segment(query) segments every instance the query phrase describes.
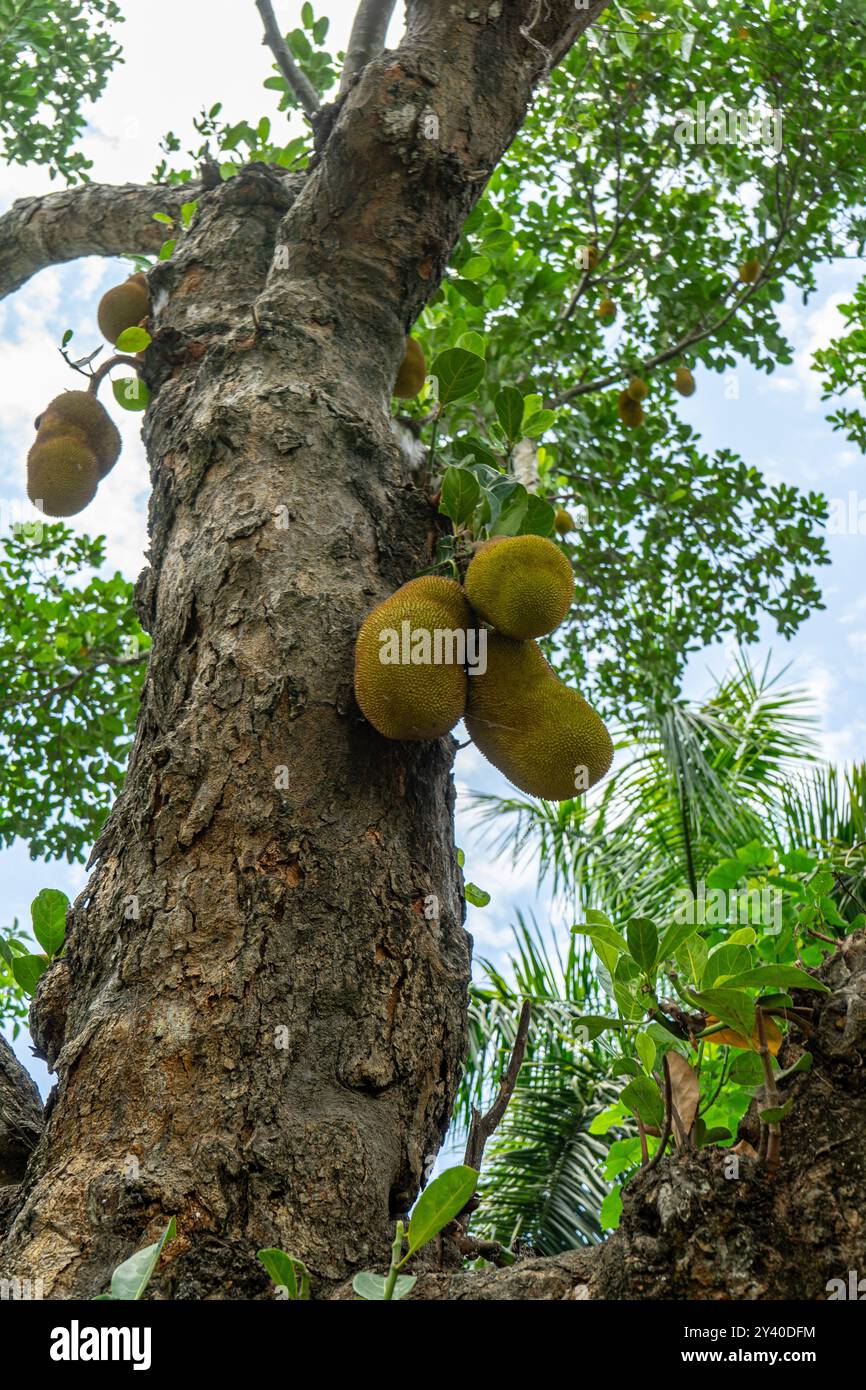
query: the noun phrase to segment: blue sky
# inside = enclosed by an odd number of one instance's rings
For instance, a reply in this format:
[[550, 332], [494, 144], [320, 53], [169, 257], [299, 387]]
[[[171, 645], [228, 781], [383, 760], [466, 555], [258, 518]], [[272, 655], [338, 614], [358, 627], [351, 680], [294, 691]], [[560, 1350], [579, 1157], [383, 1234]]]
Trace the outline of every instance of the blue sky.
[[[189, 132], [188, 111], [222, 98], [227, 120], [256, 117], [270, 107], [260, 83], [268, 70], [253, 5], [239, 6], [231, 45], [215, 25], [201, 24], [205, 1], [124, 0], [126, 60], [91, 113], [83, 146], [95, 163], [93, 178], [107, 182], [146, 181], [158, 159], [158, 138], [170, 127], [183, 136]], [[806, 307], [794, 293], [783, 304], [783, 325], [795, 349], [795, 363], [766, 377], [745, 364], [726, 378], [700, 372], [695, 396], [681, 403], [682, 413], [701, 435], [708, 450], [731, 447], [770, 479], [824, 492], [831, 499], [863, 496], [863, 458], [826, 424], [817, 376], [810, 369], [812, 353], [840, 331], [839, 309], [865, 270], [861, 263], [847, 259], [822, 268], [818, 292]], [[125, 263], [87, 260], [45, 271], [0, 307], [0, 526], [31, 512], [24, 496], [24, 461], [32, 436], [32, 421], [48, 399], [72, 383], [56, 349], [63, 330], [72, 326], [83, 351], [97, 345], [93, 324], [99, 295], [129, 271]], [[782, 642], [767, 625], [752, 655], [761, 662], [771, 649], [777, 666], [791, 662], [788, 681], [802, 685], [812, 697], [823, 755], [840, 763], [866, 754], [866, 595], [862, 586], [864, 534], [829, 535], [832, 565], [819, 573], [826, 609], [813, 615], [792, 641]], [[467, 854], [466, 875], [493, 895], [487, 909], [469, 908], [468, 923], [478, 954], [503, 959], [516, 909], [534, 910], [542, 924], [566, 936], [570, 923], [551, 909], [546, 893], [536, 898], [533, 865], [515, 871], [480, 844], [464, 802], [467, 789], [507, 792], [505, 780], [470, 746], [459, 753], [455, 773], [459, 791], [458, 840]], [[146, 540], [147, 470], [136, 416], [118, 420], [124, 435], [123, 457], [88, 510], [70, 523], [79, 531], [107, 536], [107, 568], [134, 580], [142, 567]], [[42, 887], [57, 887], [73, 897], [85, 884], [84, 866], [32, 862], [20, 843], [0, 854], [0, 927], [29, 918], [29, 902]], [[692, 658], [686, 693], [698, 698], [726, 668], [732, 654], [720, 645]], [[49, 191], [44, 170], [0, 169], [0, 211], [17, 197]], [[340, 45], [344, 40], [352, 4], [325, 5]], [[31, 1058], [23, 1035], [16, 1047], [44, 1090], [49, 1081], [43, 1067]], [[159, 56], [159, 101], [135, 95], [153, 92], [152, 64]], [[176, 40], [170, 47], [160, 43], [161, 17], [175, 29]], [[190, 96], [189, 54], [199, 56], [199, 72]], [[737, 376], [738, 400], [724, 386], [731, 375]], [[300, 6], [281, 8], [290, 21]]]

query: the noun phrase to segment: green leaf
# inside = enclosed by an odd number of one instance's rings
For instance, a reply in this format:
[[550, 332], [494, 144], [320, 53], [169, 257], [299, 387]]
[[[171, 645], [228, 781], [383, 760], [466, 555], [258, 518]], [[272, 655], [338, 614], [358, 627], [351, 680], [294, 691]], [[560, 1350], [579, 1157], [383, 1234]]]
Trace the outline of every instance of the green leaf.
[[789, 964], [768, 964], [755, 967], [739, 974], [726, 982], [732, 989], [741, 989], [749, 987], [765, 988], [771, 986], [786, 988], [796, 987], [824, 992], [829, 992], [829, 987], [811, 976], [797, 966]]
[[66, 916], [70, 906], [69, 901], [65, 894], [55, 889], [42, 889], [31, 904], [31, 914], [34, 936], [49, 958], [55, 956], [63, 946], [65, 935]]
[[182, 204], [180, 209], [182, 225], [187, 230], [194, 216], [198, 206], [198, 202], [194, 200]]
[[637, 1034], [635, 1041], [635, 1047], [645, 1070], [648, 1074], [652, 1073], [657, 1050], [656, 1045], [652, 1038], [647, 1032]]
[[113, 379], [111, 383], [114, 398], [123, 409], [136, 412], [145, 410], [149, 401], [150, 395], [149, 390], [145, 383], [137, 377]]
[[479, 1175], [476, 1170], [463, 1164], [449, 1169], [439, 1175], [422, 1193], [412, 1211], [407, 1234], [409, 1255], [415, 1253], [444, 1228], [463, 1208], [474, 1193]]
[[176, 1219], [172, 1217], [159, 1241], [137, 1252], [115, 1269], [111, 1281], [111, 1293], [114, 1298], [120, 1300], [140, 1300], [143, 1295], [152, 1276], [165, 1245], [176, 1235]]
[[699, 986], [702, 981], [708, 958], [708, 949], [705, 941], [699, 934], [691, 935], [675, 952], [675, 958], [681, 969], [695, 986]]
[[469, 331], [460, 335], [457, 346], [484, 358], [486, 355], [486, 342], [483, 335], [474, 331]]
[[549, 536], [553, 533], [556, 513], [554, 508], [543, 498], [531, 492], [527, 499], [526, 509], [520, 525], [518, 534], [524, 535], [528, 534], [544, 536]]
[[509, 386], [502, 389], [495, 397], [495, 406], [497, 417], [507, 439], [512, 442], [520, 438], [523, 416], [523, 398], [521, 394], [516, 388]]
[[654, 970], [658, 954], [659, 944], [656, 927], [650, 919], [641, 917], [634, 917], [626, 924], [626, 933], [629, 951], [632, 957], [646, 974], [651, 974]]
[[619, 1226], [623, 1207], [621, 1189], [616, 1185], [606, 1196], [602, 1202], [599, 1215], [600, 1219], [600, 1224], [603, 1230], [614, 1230]]
[[641, 1118], [645, 1125], [660, 1127], [664, 1121], [664, 1104], [657, 1085], [651, 1078], [642, 1076], [629, 1082], [622, 1092], [621, 1099], [626, 1106]]
[[730, 981], [731, 987], [703, 990], [694, 994], [694, 1001], [707, 1012], [712, 1014], [747, 1040], [751, 1040], [755, 1027], [755, 1001], [748, 995], [734, 988]]
[[697, 924], [685, 922], [674, 922], [664, 931], [659, 945], [658, 956], [659, 961], [672, 959], [684, 943], [697, 932]]
[[491, 894], [471, 883], [465, 883], [464, 893], [466, 900], [474, 906], [480, 908], [486, 907], [491, 902]]
[[263, 1265], [275, 1286], [286, 1289], [290, 1301], [306, 1301], [310, 1299], [310, 1276], [306, 1264], [278, 1248], [266, 1248], [257, 1251], [257, 1257]]
[[763, 1067], [761, 1059], [755, 1051], [741, 1051], [736, 1054], [731, 1065], [729, 1076], [732, 1083], [742, 1086], [754, 1086], [763, 1082]]
[[777, 1107], [770, 1107], [759, 1111], [760, 1118], [767, 1124], [779, 1124], [787, 1116], [791, 1109], [793, 1104], [793, 1099], [790, 1099], [782, 1105]]
[[47, 968], [49, 963], [46, 957], [39, 955], [28, 955], [14, 956], [11, 965], [12, 972], [16, 981], [28, 996], [32, 996], [35, 992], [40, 978]]
[[74, 333], [72, 329], [66, 329], [63, 335], [61, 346], [66, 347], [73, 337]]
[[174, 220], [170, 215], [163, 213], [156, 213], [152, 215], [154, 220], [173, 228]]
[[467, 469], [451, 465], [447, 468], [443, 478], [439, 511], [443, 514], [449, 516], [456, 526], [464, 525], [472, 515], [479, 500], [481, 491], [479, 482], [474, 473]]
[[124, 330], [117, 339], [116, 346], [119, 352], [132, 353], [145, 350], [152, 342], [151, 335], [144, 329], [138, 326], [134, 326]]
[[780, 862], [789, 873], [810, 873], [816, 868], [817, 860], [802, 849], [793, 849], [780, 854]]
[[461, 348], [450, 348], [438, 354], [431, 367], [431, 375], [438, 379], [438, 398], [441, 406], [445, 406], [455, 401], [473, 395], [484, 378], [485, 372], [485, 359], [477, 354]]
[[740, 859], [732, 858], [723, 861], [712, 869], [707, 876], [707, 887], [727, 891], [733, 888], [747, 873], [747, 867]]
[[362, 1299], [366, 1301], [385, 1301], [386, 1277], [369, 1271], [364, 1271], [355, 1275], [352, 1282], [353, 1291]]
[[625, 1021], [600, 1015], [587, 1015], [577, 1016], [573, 1021], [575, 1028], [585, 1028], [588, 1036], [588, 1041], [592, 1041], [607, 1029], [622, 1029], [625, 1025]]
[[[606, 921], [598, 921], [591, 924], [581, 925], [575, 925], [572, 929], [573, 934], [587, 935], [610, 947], [618, 954], [625, 954], [629, 949], [624, 937], [618, 932]], [[588, 919], [591, 914], [587, 911], [586, 915]]]
[[169, 259], [175, 250], [176, 244], [176, 239], [167, 239], [162, 245], [158, 254], [158, 260], [163, 261]]
[[523, 434], [530, 438], [538, 438], [548, 430], [556, 419], [555, 411], [541, 410], [533, 413], [528, 419], [523, 422]]
[[488, 273], [491, 263], [487, 256], [477, 255], [471, 257], [459, 267], [462, 277], [471, 281], [478, 280]]

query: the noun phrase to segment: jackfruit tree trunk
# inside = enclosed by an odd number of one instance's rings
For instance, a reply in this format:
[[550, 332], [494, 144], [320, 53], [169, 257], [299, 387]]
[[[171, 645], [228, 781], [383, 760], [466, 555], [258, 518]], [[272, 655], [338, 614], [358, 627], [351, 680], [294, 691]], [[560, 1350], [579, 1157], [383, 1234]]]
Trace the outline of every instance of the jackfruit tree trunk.
[[413, 479], [389, 426], [388, 399], [407, 329], [438, 281], [460, 226], [524, 113], [534, 83], [603, 6], [554, 0], [533, 21], [493, 0], [486, 7], [409, 4], [407, 40], [366, 69], [330, 122], [319, 163], [304, 177], [255, 165], [202, 197], [191, 229], [150, 276], [155, 339], [146, 368], [153, 395], [144, 426], [153, 479], [151, 563], [136, 592], [154, 646], [125, 788], [94, 851], [95, 872], [70, 917], [67, 959], [43, 977], [32, 1025], [58, 1071], [45, 1129], [6, 1217], [0, 1268], [7, 1277], [42, 1279], [46, 1297], [89, 1296], [107, 1285], [112, 1268], [177, 1216], [179, 1231], [151, 1287], [158, 1298], [267, 1297], [256, 1249], [275, 1244], [306, 1260], [320, 1288], [384, 1257], [394, 1218], [411, 1204], [447, 1126], [465, 1045], [469, 948], [453, 840], [452, 740], [391, 745], [362, 721], [352, 697], [353, 636], [369, 607], [430, 562], [438, 518]]

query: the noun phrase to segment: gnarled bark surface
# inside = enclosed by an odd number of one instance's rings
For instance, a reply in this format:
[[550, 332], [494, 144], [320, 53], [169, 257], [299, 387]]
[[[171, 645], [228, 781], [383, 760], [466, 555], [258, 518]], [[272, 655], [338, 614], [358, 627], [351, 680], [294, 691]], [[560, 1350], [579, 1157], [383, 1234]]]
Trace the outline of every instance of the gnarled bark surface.
[[[462, 222], [522, 118], [534, 84], [605, 5], [552, 0], [543, 5], [413, 3], [404, 45], [369, 65], [327, 122], [330, 133], [310, 174], [298, 178], [255, 164], [216, 190], [202, 192], [195, 220], [173, 256], [150, 273], [155, 339], [146, 367], [153, 395], [144, 424], [153, 477], [151, 566], [138, 585], [141, 618], [155, 641], [126, 786], [94, 851], [95, 872], [70, 917], [65, 988], [37, 997], [38, 1032], [57, 1059], [58, 1088], [12, 1213], [0, 1265], [44, 1282], [46, 1297], [87, 1296], [107, 1286], [112, 1268], [177, 1215], [179, 1230], [151, 1287], [156, 1298], [267, 1297], [256, 1248], [275, 1244], [305, 1259], [322, 1287], [376, 1260], [417, 1191], [445, 1130], [464, 1051], [469, 948], [452, 837], [452, 743], [387, 744], [362, 721], [352, 699], [352, 649], [358, 625], [371, 606], [430, 561], [438, 518], [409, 475], [389, 424], [389, 396], [407, 329], [438, 281]], [[439, 902], [435, 921], [422, 910], [431, 897]]]

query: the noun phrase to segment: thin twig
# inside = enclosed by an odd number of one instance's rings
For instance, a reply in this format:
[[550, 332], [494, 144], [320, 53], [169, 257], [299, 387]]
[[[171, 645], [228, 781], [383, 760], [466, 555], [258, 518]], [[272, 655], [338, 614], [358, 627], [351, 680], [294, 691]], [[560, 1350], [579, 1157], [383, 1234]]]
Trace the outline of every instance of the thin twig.
[[270, 0], [254, 0], [263, 22], [265, 33], [263, 43], [269, 47], [280, 70], [291, 90], [300, 103], [308, 117], [312, 118], [321, 110], [317, 94], [309, 80], [296, 64], [289, 50], [278, 25]]
[[[756, 1004], [755, 1014], [759, 1043], [759, 1049], [765, 1080], [765, 1099], [768, 1108], [778, 1107], [779, 1096], [772, 1068], [772, 1061], [767, 1043], [763, 1012], [759, 1004]], [[768, 1170], [772, 1175], [778, 1169], [780, 1158], [780, 1127], [778, 1123], [768, 1123], [766, 1127], [766, 1144], [762, 1130], [762, 1144], [763, 1156]]]
[[531, 1015], [531, 1005], [529, 1000], [525, 1000], [522, 1007], [511, 1057], [507, 1067], [500, 1080], [498, 1093], [489, 1110], [482, 1116], [474, 1106], [464, 1159], [464, 1165], [480, 1170], [485, 1146], [503, 1118], [515, 1088], [525, 1052]]
[[672, 1086], [668, 1056], [666, 1052], [663, 1060], [664, 1082], [664, 1104], [665, 1108], [664, 1121], [658, 1147], [655, 1153], [644, 1170], [647, 1174], [658, 1164], [664, 1152], [671, 1135], [671, 1126], [673, 1106], [672, 1099]]
[[134, 357], [123, 354], [117, 354], [105, 361], [91, 376], [88, 390], [90, 394], [96, 395], [103, 379], [115, 365], [125, 365], [131, 367], [141, 377], [143, 370], [143, 364]]

